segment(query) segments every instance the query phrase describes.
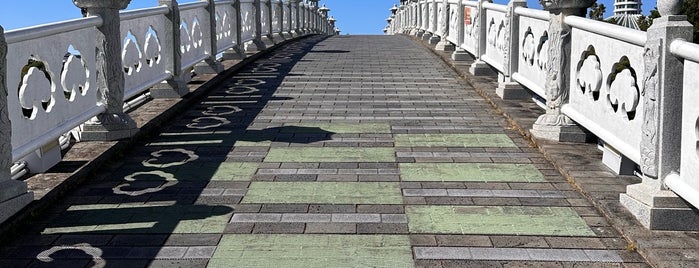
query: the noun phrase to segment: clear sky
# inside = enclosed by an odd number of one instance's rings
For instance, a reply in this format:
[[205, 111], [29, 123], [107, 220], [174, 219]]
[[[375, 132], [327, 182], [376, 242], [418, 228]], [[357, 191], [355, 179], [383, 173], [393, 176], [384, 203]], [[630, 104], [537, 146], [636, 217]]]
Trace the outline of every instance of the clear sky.
[[[321, 4], [325, 3], [331, 10], [330, 14], [338, 20], [338, 26], [344, 34], [381, 34], [383, 29], [386, 24], [385, 20], [390, 14], [389, 10], [392, 5], [399, 2], [398, 0], [321, 0]], [[2, 7], [0, 11], [0, 25], [7, 30], [81, 17], [79, 9], [74, 6], [71, 0], [0, 0]], [[151, 7], [157, 5], [157, 0], [132, 0], [129, 9]], [[656, 1], [644, 1], [643, 9], [645, 14], [656, 5]], [[607, 8], [608, 16], [613, 10], [613, 0], [600, 0]], [[529, 6], [535, 8], [541, 8], [537, 0], [528, 0]], [[507, 0], [493, 0], [497, 3], [507, 3]], [[180, 0], [180, 3], [190, 2], [198, 0]]]

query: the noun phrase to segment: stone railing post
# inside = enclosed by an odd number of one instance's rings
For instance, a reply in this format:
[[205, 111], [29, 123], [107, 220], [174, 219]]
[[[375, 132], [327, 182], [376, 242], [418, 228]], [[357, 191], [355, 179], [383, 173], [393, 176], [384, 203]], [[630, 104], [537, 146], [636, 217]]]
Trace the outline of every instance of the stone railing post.
[[671, 42], [678, 39], [691, 40], [693, 29], [686, 16], [679, 14], [682, 1], [676, 0], [659, 0], [657, 4], [661, 17], [653, 20], [653, 25], [648, 29], [644, 55], [645, 71], [643, 75], [644, 92], [642, 92], [642, 100], [644, 104], [641, 147], [641, 161], [642, 183], [627, 186], [627, 191], [619, 197], [621, 202], [646, 228], [658, 230], [696, 230], [699, 226], [697, 213], [686, 205], [684, 201], [666, 188], [663, 181], [671, 174], [680, 170], [681, 137], [682, 129], [681, 123], [682, 111], [681, 104], [683, 100], [682, 91], [684, 66], [682, 60], [672, 55], [670, 51]]
[[562, 105], [568, 102], [570, 78], [570, 58], [571, 28], [564, 21], [567, 16], [575, 15], [585, 17], [587, 8], [593, 4], [595, 0], [576, 1], [572, 0], [543, 2], [544, 9], [550, 12], [550, 20], [548, 32], [549, 36], [548, 60], [545, 67], [546, 77], [545, 89], [546, 97], [546, 113], [538, 118], [531, 131], [532, 135], [538, 138], [548, 140], [574, 142], [583, 142], [587, 139], [587, 135], [568, 117], [561, 112]]
[[240, 0], [235, 0], [233, 4], [235, 16], [234, 20], [236, 25], [235, 29], [233, 29], [236, 33], [236, 41], [235, 39], [236, 44], [235, 46], [227, 50], [222, 53], [222, 60], [239, 60], [245, 58], [245, 53], [241, 46], [242, 42], [242, 28], [241, 5]]
[[261, 8], [261, 0], [254, 0], [253, 5], [254, 11], [255, 9], [254, 15], [254, 19], [255, 29], [252, 42], [247, 44], [245, 47], [245, 51], [248, 53], [252, 53], [266, 49], [266, 46], [262, 40], [262, 27], [261, 23], [262, 19]]
[[217, 30], [215, 4], [215, 0], [200, 0], [208, 3], [206, 9], [208, 14], [208, 18], [203, 19], [201, 27], [209, 31], [202, 31], [203, 35], [202, 39], [206, 42], [209, 42], [209, 46], [211, 49], [209, 57], [202, 62], [195, 65], [194, 70], [195, 73], [204, 74], [216, 74], [221, 73], [224, 69], [222, 64], [215, 59], [218, 51], [216, 34]]
[[430, 31], [431, 23], [432, 23], [430, 19], [430, 14], [432, 3], [433, 0], [426, 0], [423, 4], [422, 11], [423, 9], [423, 29], [424, 27], [423, 33], [421, 37], [422, 40], [427, 41], [431, 38], [432, 34]]
[[286, 15], [284, 11], [284, 8], [282, 0], [278, 0], [274, 3], [275, 13], [278, 16], [275, 18], [279, 27], [279, 31], [274, 33], [274, 38], [279, 42], [280, 42], [287, 39], [286, 38], [283, 33], [285, 32], [284, 23], [284, 19]]
[[285, 6], [284, 18], [287, 24], [287, 28], [285, 28], [284, 34], [287, 39], [289, 39], [293, 37], [293, 30], [294, 32], [293, 25], [293, 7], [291, 1], [287, 0], [282, 2], [283, 3], [281, 4]]
[[189, 91], [187, 86], [188, 78], [181, 70], [180, 29], [180, 16], [178, 4], [176, 0], [159, 0], [158, 4], [169, 8], [169, 13], [165, 15], [167, 19], [165, 29], [168, 29], [162, 33], [162, 50], [166, 56], [162, 58], [168, 72], [174, 77], [154, 86], [150, 90], [152, 98], [177, 98], [186, 95]]
[[300, 31], [299, 24], [299, 4], [297, 1], [291, 0], [291, 1], [287, 3], [290, 5], [291, 14], [290, 18], [292, 22], [291, 21], [290, 27], [291, 25], [291, 33], [293, 37], [297, 37], [301, 35], [299, 29]]
[[474, 26], [477, 30], [477, 39], [475, 47], [475, 61], [471, 65], [469, 72], [473, 75], [479, 76], [484, 75], [486, 76], [495, 75], [495, 73], [491, 67], [488, 64], [481, 60], [481, 56], [485, 53], [487, 38], [488, 29], [487, 28], [487, 19], [486, 12], [483, 6], [483, 3], [488, 2], [492, 2], [492, 0], [479, 0], [478, 7], [478, 13], [476, 19], [475, 17]]
[[431, 45], [436, 45], [441, 39], [439, 35], [440, 31], [440, 25], [438, 24], [440, 15], [439, 12], [439, 5], [441, 4], [436, 1], [438, 0], [432, 0], [432, 4], [431, 2], [432, 8], [432, 17], [430, 21], [430, 28], [434, 31], [427, 42]]
[[459, 1], [457, 7], [458, 9], [456, 15], [459, 19], [456, 21], [458, 22], [457, 29], [458, 33], [457, 34], [457, 38], [458, 42], [455, 47], [455, 51], [451, 55], [452, 60], [456, 61], [460, 61], [473, 60], [473, 58], [466, 50], [462, 48], [460, 43], [463, 42], [465, 34], [464, 15], [464, 8], [463, 1]]
[[8, 104], [7, 98], [8, 94], [7, 82], [6, 78], [7, 74], [7, 44], [5, 40], [3, 28], [0, 25], [0, 223], [5, 221], [14, 214], [18, 212], [33, 200], [33, 193], [28, 192], [27, 184], [22, 181], [13, 180], [10, 171], [13, 164], [12, 157], [12, 145], [11, 141], [12, 135], [12, 129], [9, 117]]
[[452, 43], [447, 40], [447, 36], [450, 34], [449, 29], [450, 13], [448, 0], [442, 0], [441, 5], [442, 6], [441, 13], [437, 15], [439, 15], [441, 19], [441, 23], [437, 26], [439, 27], [438, 31], [442, 37], [439, 43], [437, 43], [435, 49], [443, 51], [454, 51], [455, 47]]
[[512, 74], [518, 69], [519, 53], [519, 18], [520, 16], [515, 13], [515, 9], [519, 7], [526, 7], [526, 0], [511, 0], [508, 4], [505, 21], [505, 36], [507, 44], [503, 53], [504, 58], [503, 63], [503, 73], [499, 74], [498, 80], [499, 84], [496, 90], [496, 94], [503, 99], [526, 99], [531, 97], [528, 91], [520, 84], [512, 80]]
[[124, 112], [123, 108], [125, 84], [125, 80], [121, 55], [122, 42], [120, 30], [120, 19], [119, 10], [125, 9], [131, 0], [73, 0], [74, 4], [81, 9], [86, 16], [100, 16], [103, 21], [96, 34], [96, 85], [98, 93], [98, 101], [105, 107], [106, 111], [85, 123], [82, 128], [81, 140], [117, 140], [130, 137], [136, 133], [138, 129], [136, 124], [131, 117]]
[[419, 13], [419, 4], [417, 0], [411, 0], [410, 4], [411, 10], [411, 20], [410, 22], [411, 30], [409, 33], [410, 35], [417, 36], [419, 29], [418, 28], [420, 18]]

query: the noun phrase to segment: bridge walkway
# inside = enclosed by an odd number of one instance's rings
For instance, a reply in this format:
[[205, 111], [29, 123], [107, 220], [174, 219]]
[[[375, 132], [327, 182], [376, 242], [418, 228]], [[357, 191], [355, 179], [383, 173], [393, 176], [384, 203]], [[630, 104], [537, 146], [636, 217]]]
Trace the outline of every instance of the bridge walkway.
[[79, 188], [28, 223], [13, 242], [0, 246], [0, 267], [56, 266], [61, 267], [317, 267], [614, 267], [646, 267], [640, 255], [627, 249], [627, 243], [580, 193], [488, 103], [429, 50], [403, 36], [340, 36], [306, 38], [282, 47], [241, 70], [156, 134], [109, 164]]

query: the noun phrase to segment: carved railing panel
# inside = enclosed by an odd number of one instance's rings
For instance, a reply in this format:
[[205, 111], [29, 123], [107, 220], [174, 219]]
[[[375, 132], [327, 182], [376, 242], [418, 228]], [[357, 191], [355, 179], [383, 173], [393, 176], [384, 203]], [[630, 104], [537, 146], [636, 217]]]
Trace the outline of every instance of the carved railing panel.
[[182, 70], [185, 70], [194, 65], [202, 61], [211, 55], [211, 45], [206, 38], [211, 35], [207, 22], [209, 17], [206, 7], [206, 2], [196, 2], [189, 4], [184, 4], [180, 6], [180, 16], [181, 18], [180, 33], [182, 60]]
[[237, 35], [237, 28], [236, 11], [234, 7], [231, 3], [227, 2], [217, 3], [215, 8], [216, 10], [216, 27], [217, 52], [221, 52], [226, 50], [236, 45]]
[[506, 12], [504, 11], [507, 7], [503, 5], [488, 5], [485, 9], [486, 22], [485, 29], [487, 32], [487, 37], [484, 56], [481, 59], [502, 73], [504, 64], [504, 54], [509, 44], [510, 35], [508, 21], [506, 18]]
[[544, 86], [546, 81], [545, 65], [548, 59], [548, 12], [538, 11], [544, 14], [547, 19], [535, 18], [521, 15], [519, 21], [519, 42], [517, 45], [519, 48], [517, 69], [512, 76], [514, 80], [525, 86], [541, 97], [545, 98]]
[[[569, 102], [563, 106], [563, 112], [578, 123], [590, 130], [607, 143], [636, 163], [640, 163], [640, 151], [644, 110], [644, 103], [640, 101], [643, 90], [644, 61], [643, 60], [644, 48], [643, 44], [636, 44], [579, 29], [574, 27], [571, 34], [570, 69]], [[639, 31], [633, 31], [639, 34], [645, 34]], [[611, 24], [609, 27], [618, 27]]]
[[240, 4], [241, 13], [240, 11], [241, 21], [241, 42], [247, 42], [253, 40], [255, 32], [255, 9], [253, 1], [250, 0], [246, 1], [241, 1]]
[[478, 44], [479, 28], [478, 21], [480, 15], [477, 6], [478, 3], [473, 1], [464, 1], [464, 17], [463, 21], [464, 25], [464, 39], [461, 46], [462, 48], [472, 54], [476, 54], [476, 48]]
[[[165, 26], [167, 9], [155, 8], [122, 13], [121, 29], [122, 51], [122, 57], [125, 81], [125, 95], [124, 99], [128, 99], [147, 90], [152, 86], [170, 77], [167, 71], [166, 64], [167, 60], [163, 58], [171, 55], [164, 50], [163, 42], [168, 42], [161, 33], [169, 31]], [[151, 14], [151, 11], [157, 11], [160, 10], [159, 14]]]
[[458, 1], [450, 1], [449, 8], [449, 14], [448, 33], [447, 40], [457, 45], [461, 42], [458, 39], [458, 24], [463, 22], [463, 18], [458, 16], [458, 12], [459, 4], [458, 6]]
[[[16, 161], [30, 152], [74, 128], [90, 118], [102, 112], [105, 108], [97, 103], [95, 45], [96, 35], [96, 26], [101, 23], [101, 19], [89, 18], [54, 24], [48, 26], [26, 30], [12, 31], [5, 34], [8, 44], [6, 81], [8, 90], [7, 105], [12, 131], [11, 141], [13, 150], [13, 157], [12, 161]], [[43, 36], [35, 37], [32, 32], [50, 32]]]

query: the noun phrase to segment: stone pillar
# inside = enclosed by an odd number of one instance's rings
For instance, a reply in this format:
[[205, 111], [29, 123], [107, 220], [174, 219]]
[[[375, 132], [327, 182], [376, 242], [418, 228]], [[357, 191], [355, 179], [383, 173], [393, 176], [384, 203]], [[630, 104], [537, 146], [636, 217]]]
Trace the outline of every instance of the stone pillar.
[[[285, 40], [286, 39], [282, 36], [283, 28], [283, 20], [284, 18], [282, 2], [279, 0], [275, 0], [271, 4], [272, 15], [276, 15], [276, 17], [272, 17], [272, 20], [277, 22], [279, 26], [279, 31], [275, 33], [272, 29], [273, 34], [272, 35], [272, 39], [276, 42], [274, 43], [279, 43]], [[271, 23], [270, 26], [273, 30], [273, 26]]]
[[222, 58], [225, 60], [240, 60], [245, 58], [245, 53], [241, 46], [242, 42], [242, 36], [241, 38], [242, 31], [241, 5], [240, 0], [234, 0], [233, 6], [235, 11], [235, 18], [234, 18], [236, 26], [234, 30], [236, 33], [236, 41], [235, 39], [236, 44], [235, 46], [227, 50], [222, 53]]
[[200, 0], [208, 3], [206, 9], [208, 14], [208, 18], [202, 20], [202, 29], [206, 29], [209, 31], [203, 31], [203, 41], [208, 42], [211, 50], [209, 58], [195, 65], [194, 70], [195, 73], [204, 74], [216, 74], [221, 73], [224, 69], [222, 64], [216, 60], [216, 55], [218, 51], [216, 34], [217, 30], [216, 19], [215, 4], [215, 0]]
[[7, 64], [6, 60], [7, 52], [7, 44], [5, 40], [3, 28], [0, 25], [0, 223], [4, 222], [10, 217], [18, 212], [33, 200], [33, 193], [28, 191], [27, 184], [22, 181], [13, 180], [11, 176], [10, 169], [13, 164], [12, 153], [12, 143], [11, 145], [12, 132], [11, 123], [9, 118], [8, 101], [7, 99], [8, 91], [6, 78], [7, 74]]
[[96, 34], [96, 80], [98, 101], [106, 108], [105, 112], [91, 119], [82, 126], [81, 140], [117, 140], [132, 137], [138, 130], [137, 125], [129, 115], [125, 114], [123, 109], [125, 80], [121, 54], [122, 42], [120, 30], [120, 21], [119, 10], [125, 9], [131, 0], [73, 0], [74, 4], [81, 9], [86, 16], [100, 16], [103, 21]]
[[528, 90], [518, 83], [512, 80], [512, 74], [518, 69], [519, 51], [519, 15], [515, 14], [515, 9], [518, 7], [526, 7], [526, 0], [511, 0], [508, 5], [505, 21], [505, 33], [504, 35], [507, 41], [507, 45], [504, 52], [504, 57], [503, 66], [504, 72], [498, 75], [499, 84], [496, 90], [496, 94], [505, 100], [518, 99], [529, 99], [531, 96]]
[[424, 28], [423, 32], [421, 36], [422, 40], [429, 41], [432, 36], [432, 34], [429, 30], [432, 24], [432, 22], [430, 19], [430, 7], [431, 7], [433, 3], [431, 2], [434, 0], [429, 0], [424, 3], [422, 8], [423, 12], [423, 28]]
[[335, 27], [336, 19], [334, 17], [330, 17], [329, 22], [330, 29], [329, 30], [329, 34], [331, 35], [335, 35]]
[[480, 59], [485, 52], [488, 31], [487, 26], [487, 18], [485, 15], [485, 10], [482, 3], [488, 2], [492, 2], [492, 0], [479, 0], [478, 7], [478, 13], [475, 19], [473, 27], [475, 27], [478, 34], [478, 39], [476, 43], [475, 50], [475, 56], [476, 60], [470, 65], [469, 71], [472, 75], [479, 76], [489, 76], [497, 74], [489, 65]]
[[[458, 9], [456, 14], [459, 18], [457, 21], [459, 22], [457, 26], [458, 35], [457, 36], [458, 43], [463, 42], [465, 33], [464, 16], [464, 8], [463, 1], [459, 1], [457, 7]], [[451, 58], [455, 61], [460, 61], [473, 60], [473, 57], [464, 49], [457, 43], [455, 50], [452, 54]]]
[[253, 35], [253, 39], [251, 43], [246, 44], [245, 49], [246, 53], [254, 53], [266, 49], [266, 46], [262, 40], [262, 36], [261, 29], [262, 28], [261, 21], [262, 17], [261, 16], [261, 4], [260, 0], [254, 0], [253, 6], [255, 10], [255, 18], [254, 22], [255, 24], [255, 30]]
[[285, 38], [289, 39], [293, 37], [293, 12], [292, 8], [293, 8], [291, 1], [286, 0], [288, 1], [282, 2], [282, 5], [284, 5], [286, 9], [285, 8], [284, 15], [284, 19], [287, 23], [287, 27], [283, 33], [284, 36], [285, 34]]
[[439, 5], [441, 4], [436, 1], [438, 0], [432, 0], [432, 18], [429, 25], [433, 25], [434, 33], [432, 33], [432, 34], [428, 40], [429, 45], [436, 45], [441, 39], [439, 35], [438, 35], [440, 31], [440, 25], [438, 24], [439, 16], [440, 16], [439, 11]]
[[411, 35], [416, 36], [418, 35], [420, 22], [419, 9], [419, 3], [415, 0], [411, 0], [410, 6], [411, 14], [411, 22], [410, 20], [411, 31], [408, 33]]
[[292, 14], [291, 19], [295, 22], [293, 26], [291, 24], [292, 28], [291, 32], [292, 36], [296, 37], [301, 35], [300, 30], [299, 20], [300, 16], [299, 11], [300, 13], [299, 3], [297, 2], [292, 2], [288, 4], [290, 5], [292, 10]]
[[550, 11], [550, 20], [548, 32], [549, 36], [549, 58], [546, 64], [545, 69], [547, 75], [545, 87], [546, 97], [546, 113], [538, 118], [531, 131], [532, 135], [540, 139], [570, 142], [584, 142], [588, 139], [586, 133], [569, 118], [561, 112], [561, 106], [568, 101], [570, 78], [570, 56], [571, 28], [564, 21], [567, 16], [574, 15], [584, 17], [588, 7], [593, 4], [595, 0], [576, 1], [572, 0], [565, 0], [561, 1], [541, 1], [545, 10]]
[[161, 40], [166, 41], [161, 43], [163, 52], [167, 55], [162, 59], [165, 63], [168, 72], [174, 77], [154, 86], [150, 90], [152, 98], [175, 98], [182, 97], [190, 92], [186, 84], [189, 79], [188, 74], [184, 74], [181, 70], [180, 27], [180, 16], [178, 4], [176, 0], [159, 0], [158, 4], [162, 6], [166, 6], [170, 9], [166, 17], [166, 31], [162, 33]]
[[685, 16], [679, 14], [682, 1], [660, 0], [657, 7], [663, 17], [654, 19], [653, 24], [648, 30], [644, 56], [645, 70], [643, 81], [644, 85], [643, 99], [644, 105], [644, 120], [642, 128], [641, 155], [641, 170], [643, 174], [642, 183], [628, 186], [626, 193], [620, 195], [620, 201], [645, 227], [655, 230], [699, 230], [699, 214], [691, 208], [680, 198], [666, 188], [663, 182], [667, 177], [680, 169], [681, 135], [682, 96], [683, 70], [683, 62], [670, 53], [671, 41], [680, 39], [691, 40], [693, 28]]
[[456, 46], [447, 40], [447, 36], [450, 34], [449, 29], [450, 13], [448, 0], [442, 0], [441, 7], [442, 5], [441, 13], [437, 15], [441, 16], [441, 22], [438, 26], [439, 28], [438, 33], [439, 31], [442, 37], [440, 42], [436, 44], [435, 49], [443, 51], [454, 51]]

